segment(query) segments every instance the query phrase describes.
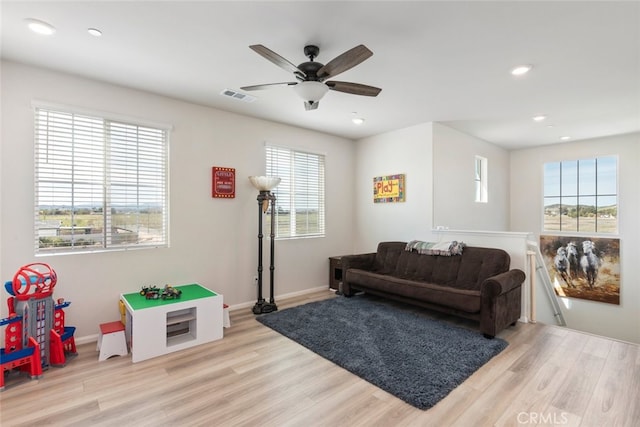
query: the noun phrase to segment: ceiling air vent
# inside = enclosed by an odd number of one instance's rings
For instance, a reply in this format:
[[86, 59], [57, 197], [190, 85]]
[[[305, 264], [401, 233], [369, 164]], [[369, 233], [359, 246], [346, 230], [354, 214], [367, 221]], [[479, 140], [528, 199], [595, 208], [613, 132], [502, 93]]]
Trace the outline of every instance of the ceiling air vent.
[[227, 96], [232, 98], [238, 100], [246, 102], [252, 102], [256, 100], [257, 98], [253, 96], [242, 93], [229, 89], [224, 89], [221, 93], [221, 95]]

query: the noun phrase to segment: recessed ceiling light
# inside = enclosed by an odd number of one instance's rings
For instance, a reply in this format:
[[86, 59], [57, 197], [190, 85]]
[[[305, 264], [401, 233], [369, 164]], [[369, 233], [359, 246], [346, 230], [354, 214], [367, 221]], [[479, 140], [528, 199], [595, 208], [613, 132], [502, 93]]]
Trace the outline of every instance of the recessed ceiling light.
[[561, 135], [560, 140], [565, 141], [569, 140], [572, 138], [569, 136], [562, 136]]
[[41, 35], [53, 35], [56, 31], [55, 27], [48, 23], [37, 19], [30, 18], [25, 20], [29, 29], [34, 32]]
[[95, 37], [99, 37], [102, 36], [102, 32], [99, 30], [95, 28], [88, 28], [88, 30], [87, 30], [89, 34]]
[[547, 118], [546, 117], [545, 115], [537, 115], [532, 118], [534, 121], [539, 122], [543, 121]]
[[353, 119], [352, 117], [352, 122], [357, 125], [362, 125], [365, 121], [365, 119], [361, 117], [357, 117], [357, 115], [358, 113], [354, 111], [355, 112], [352, 112]]
[[511, 74], [515, 76], [520, 76], [525, 74], [529, 72], [533, 67], [532, 65], [522, 65], [515, 67], [511, 70]]

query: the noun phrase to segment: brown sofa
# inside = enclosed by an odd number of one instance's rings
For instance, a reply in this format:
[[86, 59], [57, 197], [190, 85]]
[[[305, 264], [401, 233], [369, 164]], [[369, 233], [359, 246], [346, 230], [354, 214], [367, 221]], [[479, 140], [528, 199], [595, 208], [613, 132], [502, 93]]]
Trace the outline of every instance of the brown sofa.
[[466, 246], [461, 255], [446, 256], [440, 255], [426, 255], [406, 250], [407, 242], [380, 242], [376, 253], [343, 256], [341, 260], [343, 273], [342, 293], [349, 297], [361, 291], [479, 321], [480, 331], [486, 337], [491, 338], [510, 325], [515, 325], [521, 314], [521, 286], [525, 279], [525, 273], [518, 269], [510, 269], [510, 255], [501, 249]]

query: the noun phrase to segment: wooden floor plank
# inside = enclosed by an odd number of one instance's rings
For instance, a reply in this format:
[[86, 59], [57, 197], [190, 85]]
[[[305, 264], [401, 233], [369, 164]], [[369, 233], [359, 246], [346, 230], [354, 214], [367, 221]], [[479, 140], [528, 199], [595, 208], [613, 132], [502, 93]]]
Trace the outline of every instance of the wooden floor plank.
[[[557, 390], [551, 403], [555, 408], [580, 416], [586, 411], [588, 403], [593, 394], [606, 359], [583, 352], [574, 365], [567, 374], [567, 378]], [[585, 372], [590, 373], [585, 376]]]
[[[62, 368], [50, 368], [37, 380], [9, 377], [6, 390], [0, 393], [0, 424], [4, 427], [45, 425], [68, 426], [250, 426], [405, 426], [486, 426], [551, 425], [550, 420], [566, 426], [592, 427], [609, 426], [636, 427], [640, 414], [640, 346], [542, 324], [520, 324], [499, 334], [510, 345], [430, 410], [420, 411], [257, 322], [250, 308], [230, 312], [232, 327], [225, 330], [225, 339], [179, 352], [133, 364], [130, 356], [115, 357], [99, 363], [94, 342], [78, 346], [79, 355]], [[334, 293], [321, 291], [278, 302], [279, 309], [333, 297]], [[474, 323], [434, 313], [433, 317], [467, 328], [478, 328]]]
[[635, 426], [640, 425], [640, 416], [628, 412], [625, 408], [637, 407], [640, 396], [640, 367], [634, 363], [639, 352], [638, 347], [619, 342], [611, 342], [610, 347], [610, 353], [606, 360], [597, 384], [585, 411], [584, 418], [603, 426]]

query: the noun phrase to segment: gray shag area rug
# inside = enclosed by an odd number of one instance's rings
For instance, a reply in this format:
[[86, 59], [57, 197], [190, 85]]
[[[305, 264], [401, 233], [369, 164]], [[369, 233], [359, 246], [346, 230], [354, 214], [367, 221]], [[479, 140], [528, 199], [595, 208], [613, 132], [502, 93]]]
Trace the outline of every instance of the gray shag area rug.
[[258, 321], [349, 371], [417, 408], [425, 410], [433, 406], [488, 361], [507, 347], [508, 343], [500, 338], [486, 339], [481, 333], [429, 318], [419, 312], [403, 308], [395, 304], [372, 298], [365, 294], [349, 298], [339, 297], [303, 305], [259, 316]]

